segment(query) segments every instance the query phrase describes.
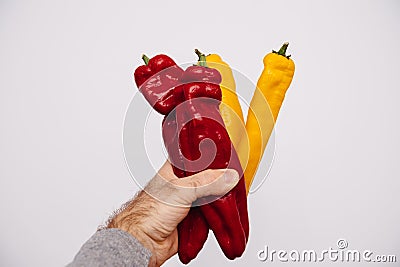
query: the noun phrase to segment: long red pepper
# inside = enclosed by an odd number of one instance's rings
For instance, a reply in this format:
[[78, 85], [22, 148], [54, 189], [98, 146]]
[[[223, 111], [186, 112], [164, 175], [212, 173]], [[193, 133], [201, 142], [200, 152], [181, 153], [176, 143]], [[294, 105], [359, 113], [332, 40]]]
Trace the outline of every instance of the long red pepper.
[[[144, 65], [140, 66], [135, 70], [134, 75], [135, 81], [140, 91], [155, 110], [164, 115], [169, 115], [164, 117], [163, 124], [163, 135], [164, 143], [168, 152], [170, 161], [175, 175], [180, 178], [187, 176], [183, 165], [182, 154], [176, 153], [179, 149], [179, 145], [175, 107], [185, 100], [182, 89], [179, 79], [183, 75], [183, 70], [177, 66], [175, 62], [169, 57], [165, 55], [158, 55], [150, 59], [143, 54]], [[179, 245], [179, 256], [182, 262], [186, 263], [195, 258], [203, 246], [208, 236], [209, 228], [207, 223], [203, 215], [198, 207], [193, 207], [183, 221], [178, 225]]]
[[[212, 229], [225, 255], [230, 259], [241, 256], [245, 248], [249, 232], [249, 224], [247, 214], [247, 201], [242, 169], [236, 153], [227, 133], [218, 108], [221, 100], [221, 90], [219, 86], [221, 77], [217, 70], [203, 66], [192, 66], [186, 69], [177, 83], [169, 83], [164, 87], [160, 82], [156, 94], [151, 84], [157, 72], [149, 76], [147, 70], [142, 66], [135, 71], [135, 80], [140, 90], [155, 109], [166, 116], [163, 121], [163, 137], [170, 159], [174, 166], [174, 172], [178, 177], [189, 176], [205, 169], [232, 168], [237, 170], [242, 176], [238, 184], [229, 192], [225, 196], [210, 203], [210, 199], [206, 198], [199, 200], [200, 204], [208, 203], [191, 209], [188, 215], [178, 227], [179, 235], [179, 257], [184, 264], [195, 258], [207, 238], [208, 226]], [[204, 55], [198, 53], [204, 66]], [[162, 65], [171, 68], [171, 64]], [[158, 108], [161, 102], [162, 109]], [[164, 72], [170, 70], [164, 68]], [[154, 58], [148, 64], [151, 71], [150, 63]], [[164, 104], [171, 104], [173, 107]], [[163, 92], [160, 88], [164, 88]]]

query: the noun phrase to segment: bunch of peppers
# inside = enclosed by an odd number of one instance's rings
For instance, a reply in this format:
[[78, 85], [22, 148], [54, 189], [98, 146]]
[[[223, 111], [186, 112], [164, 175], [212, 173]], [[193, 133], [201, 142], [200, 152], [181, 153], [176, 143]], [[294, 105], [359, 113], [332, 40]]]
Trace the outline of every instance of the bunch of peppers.
[[196, 257], [206, 241], [210, 228], [227, 258], [233, 259], [242, 255], [245, 249], [249, 234], [249, 223], [247, 211], [247, 194], [254, 175], [287, 90], [294, 74], [294, 63], [286, 54], [286, 42], [279, 51], [268, 54], [264, 60], [274, 58], [265, 68], [260, 78], [250, 106], [245, 130], [250, 139], [244, 142], [238, 124], [244, 123], [240, 105], [235, 90], [235, 85], [232, 72], [227, 64], [217, 55], [206, 56], [196, 50], [200, 64], [191, 66], [184, 70], [177, 65], [171, 58], [165, 55], [158, 55], [150, 59], [143, 55], [144, 64], [136, 69], [134, 75], [135, 81], [140, 91], [152, 107], [164, 116], [162, 127], [163, 138], [175, 175], [180, 178], [192, 175], [206, 169], [233, 168], [241, 175], [239, 182], [230, 192], [217, 200], [205, 198], [198, 200], [198, 205], [191, 208], [188, 215], [178, 226], [179, 247], [178, 252], [180, 260], [186, 264]]
[[[239, 182], [232, 190], [222, 197], [210, 203], [191, 208], [188, 215], [178, 226], [179, 245], [178, 252], [181, 262], [187, 263], [197, 256], [207, 238], [209, 229], [213, 231], [219, 244], [227, 258], [232, 259], [241, 256], [245, 249], [249, 232], [249, 224], [247, 212], [247, 200], [242, 168], [238, 157], [230, 139], [219, 111], [219, 106], [222, 96], [220, 85], [221, 75], [217, 70], [206, 67], [203, 60], [201, 65], [190, 66], [186, 70], [182, 70], [172, 59], [165, 55], [158, 55], [149, 60], [145, 57], [146, 65], [138, 67], [135, 73], [135, 80], [140, 91], [155, 110], [165, 115], [162, 128], [164, 143], [169, 155], [175, 175], [179, 177], [189, 176], [206, 169], [215, 169], [232, 168], [242, 174]], [[199, 204], [208, 203], [208, 199], [201, 199]]]

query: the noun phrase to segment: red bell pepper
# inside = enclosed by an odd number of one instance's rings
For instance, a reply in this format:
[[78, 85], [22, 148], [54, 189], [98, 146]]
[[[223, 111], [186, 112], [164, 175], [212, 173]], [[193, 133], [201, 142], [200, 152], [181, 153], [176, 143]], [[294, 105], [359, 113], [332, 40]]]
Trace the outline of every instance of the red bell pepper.
[[184, 100], [179, 97], [183, 95], [175, 90], [175, 86], [179, 83], [178, 79], [182, 76], [183, 71], [171, 58], [165, 55], [158, 55], [150, 59], [144, 55], [142, 57], [146, 64], [147, 65], [140, 66], [136, 69], [134, 75], [135, 81], [140, 91], [155, 110], [164, 115], [166, 115], [178, 104]]
[[[204, 204], [197, 207], [192, 207], [188, 215], [178, 227], [179, 241], [179, 247], [178, 251], [180, 259], [183, 263], [187, 263], [197, 256], [207, 238], [209, 227], [214, 233], [218, 242], [224, 253], [230, 260], [242, 255], [246, 245], [249, 232], [249, 225], [247, 213], [247, 201], [243, 173], [238, 157], [230, 140], [219, 111], [219, 105], [222, 97], [220, 88], [221, 76], [217, 70], [204, 66], [205, 57], [199, 53], [200, 59], [203, 66], [192, 66], [187, 68], [178, 79], [176, 83], [169, 82], [164, 88], [162, 83], [157, 87], [159, 98], [154, 92], [151, 82], [158, 73], [153, 72], [153, 76], [145, 76], [151, 72], [142, 66], [135, 71], [135, 80], [146, 98], [155, 109], [166, 116], [163, 121], [163, 139], [176, 175], [180, 177], [188, 176], [207, 169], [234, 168], [241, 176], [239, 183], [229, 192], [219, 199], [205, 198], [198, 200], [198, 204]], [[162, 66], [172, 67], [171, 63]], [[168, 112], [163, 114], [160, 110]], [[162, 108], [159, 108], [160, 100]]]

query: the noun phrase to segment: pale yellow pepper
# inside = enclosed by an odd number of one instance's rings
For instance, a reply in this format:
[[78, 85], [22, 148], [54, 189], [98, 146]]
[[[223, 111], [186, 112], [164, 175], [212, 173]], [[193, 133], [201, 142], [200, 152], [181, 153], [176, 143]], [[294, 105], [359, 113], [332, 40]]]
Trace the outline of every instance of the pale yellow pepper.
[[237, 151], [241, 139], [245, 132], [245, 128], [243, 114], [236, 91], [236, 84], [234, 79], [232, 70], [226, 62], [224, 62], [220, 56], [216, 54], [211, 54], [206, 57], [206, 62], [208, 67], [216, 69], [219, 71], [222, 77], [222, 81], [220, 85], [222, 92], [222, 100], [219, 109], [224, 122], [228, 133], [233, 144]]
[[247, 138], [243, 137], [237, 149], [242, 166], [245, 170], [244, 173], [247, 193], [249, 192], [251, 185], [272, 131], [287, 90], [291, 83], [294, 73], [295, 67], [294, 63], [289, 57], [285, 55], [288, 43], [285, 43], [278, 52], [273, 51], [265, 56], [263, 60], [264, 65], [264, 69], [257, 83], [257, 87], [252, 98], [250, 105], [246, 123]]

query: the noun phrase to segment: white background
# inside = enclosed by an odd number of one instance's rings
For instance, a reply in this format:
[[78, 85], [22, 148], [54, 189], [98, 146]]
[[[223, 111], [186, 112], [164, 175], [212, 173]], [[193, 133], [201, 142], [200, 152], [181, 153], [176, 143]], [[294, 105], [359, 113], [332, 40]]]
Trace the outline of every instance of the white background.
[[[193, 49], [198, 48], [207, 53], [219, 53], [230, 65], [244, 73], [255, 83], [261, 71], [263, 56], [286, 41], [290, 41], [289, 53], [293, 56], [297, 69], [279, 118], [276, 133], [276, 157], [271, 173], [263, 187], [249, 199], [251, 235], [246, 252], [242, 258], [233, 262], [226, 261], [212, 236], [192, 266], [244, 266], [281, 266], [282, 263], [260, 263], [256, 253], [266, 245], [273, 249], [313, 249], [318, 251], [335, 247], [338, 238], [346, 238], [351, 249], [369, 249], [378, 254], [395, 254], [400, 262], [400, 228], [399, 135], [399, 90], [400, 4], [396, 1], [248, 1], [238, 4], [228, 1], [211, 1], [191, 2], [165, 1], [159, 4], [148, 1], [91, 1], [4, 1], [0, 1], [0, 182], [0, 266], [62, 266], [71, 261], [80, 247], [108, 217], [114, 209], [134, 195], [137, 189], [125, 165], [122, 150], [122, 128], [125, 111], [136, 89], [132, 81], [132, 70], [141, 64], [140, 54], [168, 53], [179, 63], [195, 60]], [[176, 266], [178, 261], [175, 256], [165, 266]], [[239, 92], [254, 89], [238, 88]], [[295, 267], [309, 264], [293, 263]]]

